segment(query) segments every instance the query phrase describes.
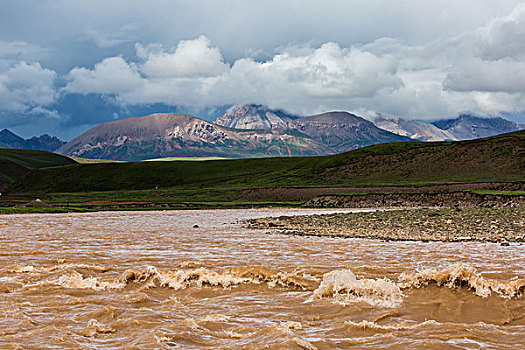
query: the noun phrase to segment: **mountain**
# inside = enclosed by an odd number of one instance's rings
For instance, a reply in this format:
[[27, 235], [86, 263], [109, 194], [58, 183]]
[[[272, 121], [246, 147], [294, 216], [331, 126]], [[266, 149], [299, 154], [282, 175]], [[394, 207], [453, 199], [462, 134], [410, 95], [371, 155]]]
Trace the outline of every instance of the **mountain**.
[[299, 118], [290, 122], [289, 127], [293, 130], [300, 132], [338, 153], [374, 144], [391, 142], [410, 141], [410, 138], [393, 133], [379, 128], [369, 121], [365, 119], [347, 112], [330, 112], [321, 114]]
[[251, 104], [240, 106], [234, 106], [223, 115], [217, 119], [216, 124], [243, 129], [290, 130], [298, 131], [329, 148], [335, 153], [342, 152], [373, 144], [400, 141], [406, 141], [411, 139], [378, 128], [372, 123], [358, 116], [345, 112], [331, 112], [305, 117], [297, 117], [280, 110], [274, 110], [264, 106]]
[[38, 137], [33, 137], [29, 139], [26, 139], [26, 149], [40, 150], [49, 151], [54, 151], [61, 147], [61, 146], [66, 144], [66, 142], [61, 140], [54, 136], [53, 137], [47, 134], [44, 134]]
[[454, 119], [441, 120], [435, 121], [431, 124], [441, 129], [449, 132], [458, 139], [463, 140], [485, 137], [516, 131], [524, 128], [524, 126], [514, 122], [498, 117], [486, 118], [465, 114], [464, 114]]
[[432, 124], [414, 120], [407, 120], [402, 118], [383, 115], [378, 113], [376, 118], [374, 120], [375, 125], [382, 129], [389, 131], [396, 134], [408, 137], [415, 140], [428, 141], [435, 141], [458, 140], [457, 138], [448, 131], [443, 130]]
[[[66, 157], [49, 152], [34, 150], [12, 149], [0, 149], [0, 189], [5, 188], [8, 184], [22, 176], [33, 169], [58, 166], [77, 163], [75, 161]], [[5, 136], [7, 133], [3, 133]]]
[[24, 148], [26, 140], [7, 129], [3, 129], [0, 133], [0, 143], [7, 146], [6, 148], [15, 148], [19, 149]]
[[331, 153], [330, 149], [299, 133], [291, 131], [279, 132], [260, 130], [245, 130], [231, 129], [188, 115], [164, 113], [140, 117], [128, 118], [98, 125], [58, 149], [57, 152], [64, 155], [88, 158], [98, 158], [120, 160], [140, 160], [165, 157], [193, 157], [214, 156], [231, 158], [327, 154]]
[[0, 133], [0, 147], [6, 148], [21, 149], [41, 150], [48, 151], [53, 151], [59, 148], [67, 142], [62, 141], [56, 137], [52, 137], [47, 134], [44, 134], [38, 137], [33, 137], [29, 139], [24, 139], [7, 129], [3, 129]]
[[262, 105], [250, 104], [239, 106], [234, 106], [228, 110], [225, 114], [217, 119], [215, 123], [222, 126], [239, 129], [263, 129], [267, 130], [276, 129], [287, 129], [290, 122], [299, 117], [292, 115], [280, 110], [271, 109]]

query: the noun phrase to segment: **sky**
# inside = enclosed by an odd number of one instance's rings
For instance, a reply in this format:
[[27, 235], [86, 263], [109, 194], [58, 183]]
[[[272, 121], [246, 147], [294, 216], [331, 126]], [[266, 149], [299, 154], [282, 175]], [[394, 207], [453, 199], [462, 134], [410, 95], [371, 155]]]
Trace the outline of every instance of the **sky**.
[[400, 0], [394, 1], [314, 0], [148, 0], [0, 0], [0, 129], [7, 128], [26, 138], [46, 133], [69, 140], [99, 123], [157, 112], [189, 113], [212, 121], [234, 104], [259, 103], [300, 115], [310, 115], [333, 110], [345, 110], [370, 119], [378, 113], [412, 119], [452, 118], [464, 112], [484, 116], [501, 116], [525, 124], [525, 2], [508, 0]]

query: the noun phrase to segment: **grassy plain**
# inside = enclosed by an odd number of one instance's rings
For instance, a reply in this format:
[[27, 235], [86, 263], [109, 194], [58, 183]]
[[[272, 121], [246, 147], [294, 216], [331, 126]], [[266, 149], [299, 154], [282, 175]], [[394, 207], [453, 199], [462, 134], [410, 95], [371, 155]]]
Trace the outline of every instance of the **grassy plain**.
[[14, 205], [37, 197], [55, 206], [90, 209], [142, 208], [235, 207], [281, 205], [300, 205], [306, 198], [287, 195], [300, 187], [313, 193], [320, 188], [333, 188], [333, 193], [342, 193], [337, 188], [355, 188], [350, 192], [367, 193], [371, 191], [401, 192], [447, 185], [465, 186], [478, 183], [499, 183], [503, 185], [476, 188], [480, 191], [522, 192], [525, 181], [525, 130], [488, 138], [458, 142], [407, 142], [375, 145], [344, 153], [330, 156], [191, 161], [171, 161], [77, 164], [33, 170], [13, 183], [8, 189], [4, 204]]

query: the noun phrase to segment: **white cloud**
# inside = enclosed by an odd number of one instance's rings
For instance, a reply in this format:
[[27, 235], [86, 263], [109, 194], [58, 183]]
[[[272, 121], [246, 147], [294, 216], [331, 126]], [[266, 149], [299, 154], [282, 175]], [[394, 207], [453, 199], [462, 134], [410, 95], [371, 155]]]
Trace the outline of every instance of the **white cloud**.
[[17, 41], [0, 41], [0, 59], [5, 60], [30, 60], [31, 58], [40, 57], [47, 54], [47, 50], [36, 45], [27, 43], [27, 42], [21, 40]]
[[428, 118], [450, 116], [467, 111], [484, 114], [525, 110], [525, 42], [525, 5], [518, 5], [509, 15], [492, 19], [482, 27], [462, 33], [448, 39], [440, 39], [420, 45], [412, 44], [393, 38], [381, 38], [372, 42], [344, 47], [334, 42], [327, 42], [317, 47], [307, 46], [284, 47], [270, 58], [260, 62], [248, 57], [236, 59], [229, 64], [225, 62], [219, 49], [212, 46], [208, 38], [202, 35], [193, 40], [184, 40], [171, 50], [163, 50], [161, 45], [136, 45], [136, 62], [127, 61], [120, 57], [108, 58], [95, 65], [93, 69], [75, 68], [68, 75], [69, 82], [66, 88], [67, 92], [114, 94], [120, 102], [129, 104], [160, 103], [198, 108], [230, 104], [257, 102], [303, 114], [339, 109], [368, 114], [375, 111], [407, 117]]
[[264, 101], [272, 105], [277, 101], [293, 98], [299, 99], [310, 98], [317, 100], [328, 99], [341, 99], [371, 97], [381, 90], [393, 90], [402, 85], [401, 79], [396, 76], [396, 64], [388, 57], [381, 58], [371, 53], [355, 48], [341, 48], [337, 43], [327, 43], [318, 48], [284, 51], [265, 62], [257, 62], [250, 58], [238, 59], [231, 67], [223, 62], [219, 49], [211, 48], [207, 38], [201, 37], [194, 40], [181, 42], [171, 55], [163, 52], [152, 53], [154, 49], [137, 45], [137, 56], [145, 61], [140, 64], [129, 63], [120, 57], [108, 58], [99, 63], [91, 70], [84, 68], [74, 68], [68, 75], [69, 82], [65, 89], [67, 92], [117, 94], [124, 103], [151, 103], [158, 102], [201, 107], [213, 104], [237, 103], [241, 101]]
[[525, 59], [525, 3], [519, 3], [509, 15], [502, 17], [495, 18], [477, 31], [481, 56], [485, 60], [498, 60], [508, 58], [518, 59], [521, 60]]
[[57, 96], [55, 88], [56, 73], [52, 70], [42, 68], [39, 63], [27, 63], [22, 61], [0, 72], [0, 110], [18, 112], [30, 112], [35, 108], [48, 105], [54, 102]]
[[228, 70], [228, 65], [224, 63], [222, 55], [218, 48], [211, 48], [209, 38], [201, 36], [194, 40], [181, 40], [173, 52], [147, 52], [148, 49], [136, 44], [138, 55], [146, 57], [146, 61], [141, 65], [141, 71], [146, 75], [152, 77], [207, 77], [220, 75]]
[[456, 91], [473, 91], [496, 92], [521, 93], [525, 93], [525, 61], [517, 61], [510, 59], [503, 59], [495, 61], [486, 61], [476, 58], [471, 58], [458, 63], [450, 70], [444, 83], [444, 88]]
[[71, 93], [79, 93], [86, 94], [90, 93], [107, 94], [123, 94], [143, 88], [144, 82], [135, 65], [127, 62], [122, 57], [110, 57], [96, 64], [92, 70], [76, 67], [71, 70], [67, 77], [69, 81], [64, 90]]

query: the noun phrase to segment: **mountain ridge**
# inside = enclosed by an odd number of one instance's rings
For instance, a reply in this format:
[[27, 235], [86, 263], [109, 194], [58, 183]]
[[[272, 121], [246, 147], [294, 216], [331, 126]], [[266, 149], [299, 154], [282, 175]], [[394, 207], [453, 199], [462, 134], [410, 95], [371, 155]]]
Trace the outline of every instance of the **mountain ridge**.
[[452, 134], [457, 138], [463, 140], [492, 136], [503, 133], [516, 131], [524, 128], [525, 126], [499, 117], [483, 117], [467, 114], [460, 114], [457, 118], [440, 120], [432, 122], [433, 125]]
[[375, 125], [381, 128], [400, 135], [410, 137], [411, 139], [425, 141], [457, 141], [458, 139], [451, 133], [445, 130], [443, 130], [432, 124], [421, 121], [404, 119], [404, 118], [389, 116], [378, 113], [374, 121]]
[[374, 144], [394, 142], [411, 141], [409, 138], [395, 134], [377, 127], [371, 122], [363, 118], [347, 112], [341, 111], [333, 111], [299, 118], [293, 121], [290, 126], [294, 130], [299, 131], [311, 137], [315, 140], [326, 145], [332, 149], [337, 153], [344, 152], [354, 149]]
[[25, 139], [15, 134], [11, 131], [7, 129], [0, 130], [0, 146], [5, 148], [20, 149], [38, 150], [49, 151], [55, 151], [63, 145], [67, 143], [61, 140], [56, 137], [45, 134], [38, 137], [35, 136], [29, 139]]

